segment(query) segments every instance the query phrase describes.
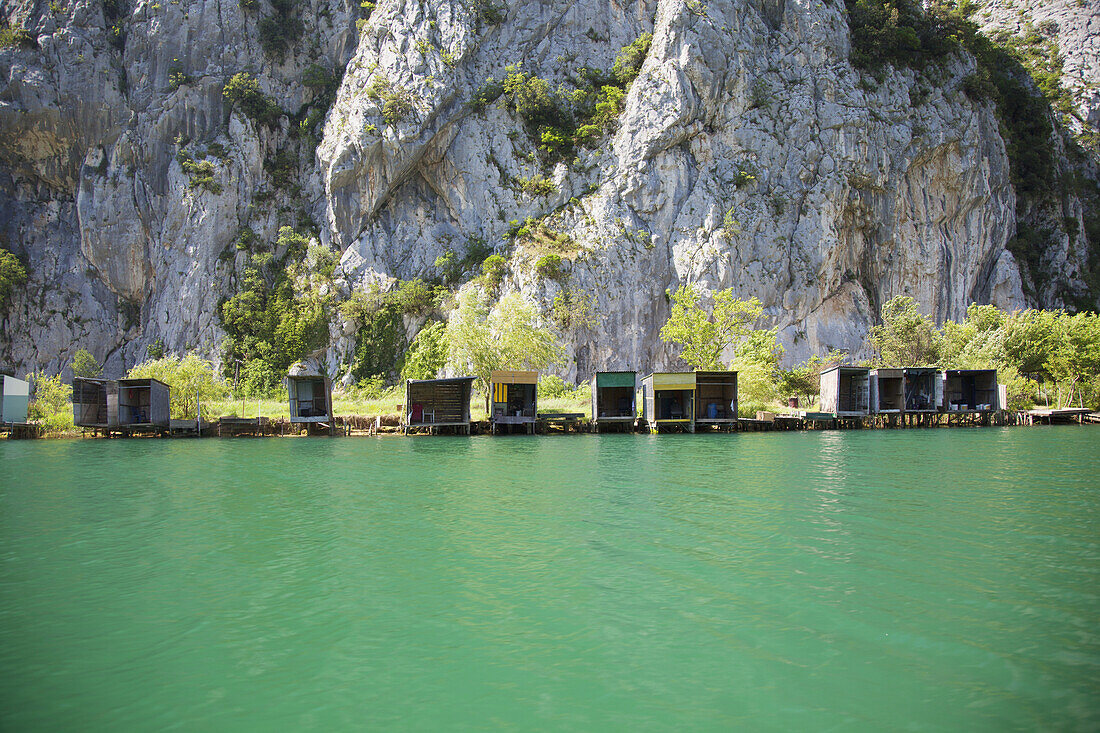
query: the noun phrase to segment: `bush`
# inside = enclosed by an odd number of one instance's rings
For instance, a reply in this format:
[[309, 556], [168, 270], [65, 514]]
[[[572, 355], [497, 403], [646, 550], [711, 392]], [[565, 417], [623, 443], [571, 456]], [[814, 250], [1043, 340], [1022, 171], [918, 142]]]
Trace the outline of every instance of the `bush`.
[[5, 23], [0, 25], [0, 48], [7, 47], [19, 47], [31, 49], [37, 48], [37, 41], [26, 28], [12, 27]]
[[502, 84], [502, 95], [508, 108], [535, 129], [541, 125], [562, 126], [560, 123], [568, 119], [569, 115], [562, 107], [561, 100], [551, 87], [548, 81], [519, 70], [519, 66], [507, 66], [507, 75]]
[[650, 48], [652, 40], [652, 33], [645, 33], [629, 45], [622, 47], [615, 60], [612, 70], [612, 74], [621, 86], [626, 87], [636, 78]]
[[325, 278], [332, 278], [339, 261], [338, 254], [328, 247], [321, 244], [309, 244], [307, 248], [306, 260], [310, 270], [320, 275]]
[[278, 259], [270, 252], [251, 253], [243, 276], [238, 283], [238, 292], [223, 303], [219, 310], [221, 324], [226, 333], [225, 348], [226, 375], [231, 376], [238, 363], [247, 364], [253, 360], [260, 360], [281, 377], [292, 364], [328, 342], [328, 319], [324, 311], [327, 300], [309, 291], [296, 291], [295, 282], [288, 270], [288, 262], [297, 262], [305, 255], [308, 242], [305, 236], [288, 227], [282, 227], [276, 246], [284, 254]]
[[308, 88], [315, 90], [324, 90], [334, 83], [334, 77], [330, 70], [324, 67], [314, 63], [307, 66], [303, 72], [301, 78], [302, 84]]
[[503, 84], [492, 77], [489, 77], [474, 94], [469, 103], [470, 108], [476, 112], [481, 112], [498, 99], [503, 92]]
[[738, 400], [738, 418], [755, 419], [757, 411], [767, 411], [769, 406], [763, 402], [755, 401], [745, 402]]
[[407, 345], [401, 310], [393, 303], [382, 299], [375, 309], [365, 312], [356, 335], [356, 343], [351, 374], [360, 380], [368, 377], [399, 372], [401, 368], [400, 358]]
[[72, 386], [62, 382], [60, 375], [48, 376], [40, 371], [28, 375], [28, 379], [33, 383], [33, 391], [32, 398], [28, 406], [28, 419], [58, 422], [58, 416], [67, 413], [70, 427], [72, 419]]
[[192, 353], [182, 357], [170, 356], [155, 360], [149, 360], [132, 368], [128, 373], [127, 378], [153, 378], [168, 384], [170, 388], [170, 409], [172, 416], [178, 419], [196, 418], [196, 399], [204, 405], [203, 417], [210, 420], [214, 417], [210, 403], [228, 398], [230, 393], [229, 386], [216, 378], [211, 363]]
[[0, 310], [6, 305], [11, 294], [27, 280], [27, 272], [20, 260], [12, 252], [0, 247]]
[[268, 96], [261, 91], [258, 80], [247, 72], [239, 72], [229, 79], [223, 89], [223, 96], [242, 111], [245, 115], [257, 123], [272, 127], [277, 126], [283, 112], [274, 99]]
[[534, 176], [530, 178], [519, 178], [515, 180], [521, 190], [529, 195], [546, 197], [552, 195], [559, 189], [550, 178], [542, 176]]
[[185, 72], [180, 64], [178, 59], [174, 59], [172, 64], [169, 69], [169, 74], [168, 78], [169, 84], [169, 90], [173, 92], [177, 90], [182, 86], [192, 83], [193, 79], [190, 75]]
[[550, 399], [566, 397], [576, 389], [573, 385], [568, 385], [559, 377], [552, 374], [541, 376], [538, 382], [537, 389], [538, 397]]
[[262, 398], [268, 398], [283, 397], [283, 380], [285, 373], [276, 370], [270, 364], [259, 358], [248, 359], [241, 367], [237, 383], [234, 391], [237, 397]]
[[197, 161], [188, 153], [184, 150], [180, 150], [176, 156], [182, 170], [189, 177], [188, 188], [192, 189], [199, 188], [214, 194], [220, 194], [223, 189], [221, 184], [215, 178], [216, 168], [210, 160]]
[[573, 289], [566, 288], [556, 295], [551, 304], [550, 313], [551, 319], [560, 330], [565, 331], [575, 328], [594, 327], [598, 321], [595, 311], [595, 297], [590, 294], [583, 294]]
[[75, 354], [71, 363], [71, 369], [74, 377], [79, 378], [95, 378], [101, 376], [103, 369], [101, 365], [94, 357], [91, 353], [84, 349], [79, 349]]
[[166, 348], [162, 338], [157, 338], [147, 345], [146, 352], [147, 359], [157, 360], [163, 358], [166, 353]]
[[482, 22], [489, 25], [498, 25], [505, 20], [507, 8], [505, 4], [498, 5], [490, 0], [475, 0], [475, 5], [479, 22]]
[[351, 399], [362, 401], [381, 400], [387, 391], [384, 375], [380, 374], [375, 375], [367, 376], [360, 379], [354, 384], [345, 390], [345, 394]]
[[481, 265], [481, 270], [487, 285], [491, 288], [495, 289], [501, 284], [507, 269], [507, 262], [504, 257], [498, 254], [493, 254], [484, 260]]
[[431, 311], [439, 306], [441, 292], [437, 289], [432, 287], [419, 278], [409, 281], [401, 281], [395, 289], [391, 292], [389, 300], [397, 306], [403, 314], [421, 315]]
[[392, 83], [383, 75], [378, 75], [366, 91], [367, 96], [378, 104], [383, 118], [389, 125], [395, 125], [407, 118], [414, 111], [414, 104], [412, 95], [405, 87]]
[[401, 370], [401, 376], [405, 379], [430, 379], [436, 377], [446, 364], [447, 356], [447, 345], [445, 339], [445, 324], [437, 321], [425, 327], [417, 334], [405, 356], [404, 364]]
[[625, 93], [621, 88], [605, 85], [600, 90], [591, 123], [603, 130], [608, 130], [613, 127], [624, 107]]
[[272, 157], [264, 160], [263, 167], [270, 177], [272, 185], [278, 190], [285, 190], [293, 186], [297, 173], [298, 160], [296, 153], [284, 147]]
[[536, 262], [535, 269], [539, 276], [548, 279], [556, 279], [562, 277], [564, 274], [562, 267], [563, 261], [560, 255], [552, 253], [548, 253], [541, 256]]
[[282, 58], [298, 41], [304, 31], [304, 26], [300, 18], [295, 15], [278, 15], [262, 18], [259, 22], [259, 37], [261, 46], [265, 54], [274, 58]]

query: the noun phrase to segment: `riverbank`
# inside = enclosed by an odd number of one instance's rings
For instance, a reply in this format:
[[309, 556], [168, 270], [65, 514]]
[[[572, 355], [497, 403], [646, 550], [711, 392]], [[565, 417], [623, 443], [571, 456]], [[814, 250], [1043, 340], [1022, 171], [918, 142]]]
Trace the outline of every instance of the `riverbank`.
[[[37, 423], [19, 424], [0, 431], [0, 439], [62, 439], [154, 437], [176, 438], [215, 437], [274, 437], [410, 435], [466, 434], [465, 430], [443, 427], [402, 425], [400, 412], [372, 415], [337, 415], [332, 425], [291, 423], [287, 416], [249, 418], [228, 415], [212, 420], [173, 420], [170, 431], [131, 433], [115, 429], [108, 431], [79, 428], [50, 432]], [[716, 433], [829, 430], [859, 430], [925, 428], [1036, 426], [1058, 424], [1100, 424], [1100, 413], [1076, 408], [1039, 408], [1030, 410], [972, 413], [950, 412], [876, 415], [861, 417], [836, 417], [822, 413], [805, 411], [785, 414], [761, 413], [755, 418], [744, 418], [724, 425], [662, 428], [660, 433]], [[653, 433], [640, 418], [632, 423], [596, 423], [586, 415], [575, 413], [546, 413], [530, 426], [502, 426], [494, 433], [492, 423], [484, 418], [471, 421], [469, 434], [503, 434], [515, 432], [549, 435], [611, 432], [624, 433]]]

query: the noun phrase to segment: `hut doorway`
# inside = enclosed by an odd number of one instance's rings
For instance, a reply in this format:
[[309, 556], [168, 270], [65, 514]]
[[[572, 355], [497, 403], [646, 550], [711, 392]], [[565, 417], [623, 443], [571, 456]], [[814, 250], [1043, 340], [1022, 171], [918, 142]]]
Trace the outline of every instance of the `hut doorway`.
[[914, 368], [906, 369], [904, 374], [905, 390], [905, 412], [933, 412], [938, 410], [942, 386], [938, 385], [940, 381], [940, 373], [933, 369]]
[[737, 371], [721, 371], [703, 372], [696, 372], [695, 407], [694, 422], [704, 424], [730, 424], [737, 422]]

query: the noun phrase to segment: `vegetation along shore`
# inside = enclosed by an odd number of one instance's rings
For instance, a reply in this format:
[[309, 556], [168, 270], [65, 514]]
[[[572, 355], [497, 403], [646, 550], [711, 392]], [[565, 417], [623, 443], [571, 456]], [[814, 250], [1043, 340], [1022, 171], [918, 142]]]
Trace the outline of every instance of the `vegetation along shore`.
[[[1006, 312], [993, 306], [971, 305], [964, 320], [937, 327], [910, 298], [896, 297], [882, 306], [881, 323], [870, 333], [875, 357], [857, 364], [840, 351], [784, 368], [776, 330], [751, 327], [761, 317], [758, 301], [736, 299], [731, 291], [707, 292], [684, 286], [671, 295], [671, 314], [661, 331], [661, 339], [679, 348], [684, 369], [665, 373], [691, 375], [683, 406], [675, 403], [673, 387], [646, 386], [643, 371], [619, 371], [619, 413], [619, 429], [696, 428], [703, 423], [729, 430], [739, 429], [959, 424], [1029, 424], [1067, 417], [1086, 422], [1100, 406], [1100, 316], [1041, 310]], [[473, 297], [460, 305], [457, 316], [409, 353], [399, 379], [388, 385], [381, 375], [353, 384], [335, 386], [318, 373], [316, 397], [310, 392], [310, 408], [318, 419], [300, 421], [298, 397], [293, 390], [295, 368], [278, 388], [245, 376], [228, 380], [197, 354], [174, 356], [156, 354], [127, 372], [125, 385], [148, 379], [164, 384], [172, 425], [187, 433], [286, 435], [322, 431], [330, 434], [373, 433], [421, 428], [440, 433], [440, 418], [424, 415], [423, 398], [407, 399], [407, 387], [450, 374], [468, 374], [462, 421], [476, 430], [519, 421], [526, 405], [509, 401], [497, 375], [517, 368], [530, 375], [529, 431], [599, 429], [608, 413], [593, 398], [597, 377], [579, 385], [568, 384], [551, 372], [563, 357], [551, 331], [520, 305], [508, 312], [488, 314]], [[33, 386], [25, 419], [4, 421], [26, 423], [19, 436], [75, 437], [95, 433], [140, 433], [115, 423], [112, 430], [87, 429], [99, 423], [74, 420], [73, 386], [57, 374], [32, 373], [26, 379]], [[102, 368], [87, 351], [80, 351], [70, 366], [76, 383], [104, 383]], [[708, 398], [703, 374], [732, 374], [731, 388]], [[929, 376], [919, 406], [904, 390], [921, 374]], [[894, 373], [905, 382], [896, 405], [890, 403], [888, 381]], [[976, 397], [972, 374], [992, 374], [983, 397]]]

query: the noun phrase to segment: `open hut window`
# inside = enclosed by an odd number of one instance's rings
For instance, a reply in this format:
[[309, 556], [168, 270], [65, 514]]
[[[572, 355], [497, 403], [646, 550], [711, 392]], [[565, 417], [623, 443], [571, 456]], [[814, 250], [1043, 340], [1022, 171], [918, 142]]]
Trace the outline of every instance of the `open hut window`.
[[634, 391], [633, 386], [598, 387], [598, 417], [632, 417], [634, 413], [633, 407]]
[[660, 390], [655, 392], [655, 409], [658, 420], [681, 420], [690, 419], [691, 413], [691, 390]]
[[936, 397], [934, 381], [937, 375], [932, 371], [909, 372], [905, 376], [905, 410], [910, 411], [924, 411], [936, 409]]
[[149, 386], [125, 386], [120, 389], [119, 396], [119, 423], [132, 425], [145, 424], [151, 422], [150, 412], [151, 402], [151, 390]]
[[839, 376], [838, 410], [844, 412], [866, 412], [868, 408], [869, 396], [869, 379], [867, 373], [846, 373], [842, 371]]

